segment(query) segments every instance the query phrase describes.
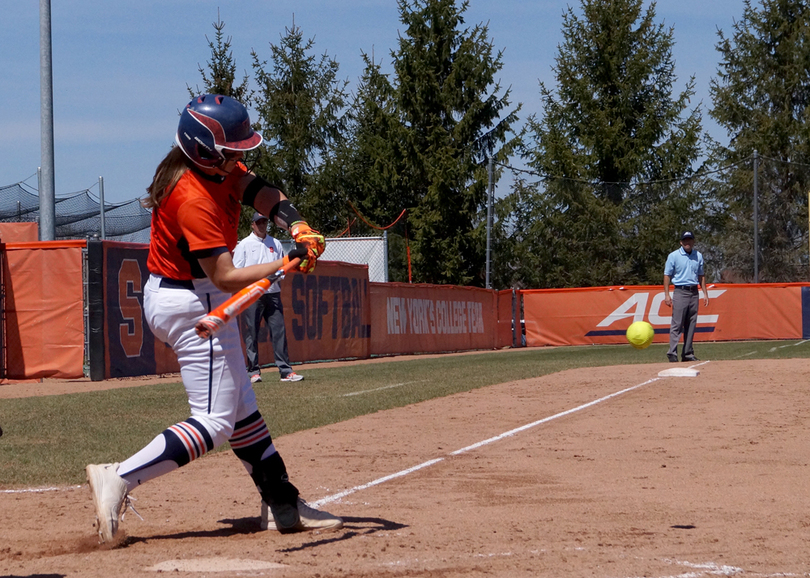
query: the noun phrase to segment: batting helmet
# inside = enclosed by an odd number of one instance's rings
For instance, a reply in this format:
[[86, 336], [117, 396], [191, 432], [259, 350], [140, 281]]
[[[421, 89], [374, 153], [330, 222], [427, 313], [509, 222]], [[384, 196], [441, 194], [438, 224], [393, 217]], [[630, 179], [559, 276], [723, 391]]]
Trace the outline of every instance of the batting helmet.
[[245, 151], [259, 147], [263, 137], [252, 129], [247, 109], [238, 101], [228, 96], [209, 94], [196, 97], [186, 106], [181, 115], [176, 136], [176, 142], [191, 161], [204, 168], [215, 168], [225, 161], [223, 150]]

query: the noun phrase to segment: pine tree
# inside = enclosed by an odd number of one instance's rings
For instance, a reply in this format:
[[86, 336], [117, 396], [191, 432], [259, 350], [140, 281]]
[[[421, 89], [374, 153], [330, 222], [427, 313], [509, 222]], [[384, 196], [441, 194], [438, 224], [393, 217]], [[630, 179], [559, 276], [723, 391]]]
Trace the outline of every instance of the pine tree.
[[408, 224], [412, 237], [414, 280], [423, 282], [484, 285], [485, 227], [482, 211], [485, 207], [487, 178], [486, 159], [488, 155], [502, 155], [517, 111], [505, 112], [509, 105], [509, 89], [502, 94], [495, 77], [502, 67], [502, 52], [495, 52], [485, 24], [463, 29], [467, 1], [458, 4], [453, 0], [398, 0], [401, 20], [404, 26], [394, 58], [397, 113], [403, 128], [398, 144], [403, 166], [396, 174], [398, 190], [395, 199], [410, 210]]
[[252, 93], [249, 88], [249, 78], [246, 73], [239, 85], [234, 85], [236, 78], [236, 63], [231, 49], [232, 37], [225, 37], [224, 32], [225, 22], [221, 20], [218, 11], [218, 20], [212, 24], [215, 30], [215, 35], [213, 41], [206, 37], [211, 54], [210, 58], [207, 62], [207, 70], [198, 64], [198, 70], [203, 80], [203, 88], [197, 86], [193, 89], [187, 85], [191, 99], [201, 94], [219, 94], [229, 96], [247, 105], [250, 103]]
[[343, 189], [349, 198], [368, 216], [381, 223], [391, 222], [403, 208], [403, 201], [400, 197], [399, 174], [402, 170], [401, 153], [399, 143], [403, 140], [402, 127], [398, 117], [395, 98], [395, 90], [388, 77], [381, 70], [381, 65], [373, 61], [367, 54], [363, 54], [364, 71], [359, 81], [357, 91], [348, 114], [347, 137], [341, 159]]
[[[394, 88], [387, 74], [382, 73], [381, 63], [375, 62], [373, 56], [362, 54], [365, 67], [347, 115], [347, 134], [334, 165], [340, 169], [334, 180], [340, 183], [339, 188], [361, 215], [356, 214], [347, 203], [344, 213], [345, 223], [352, 223], [347, 229], [351, 234], [380, 235], [382, 227], [387, 227], [397, 219], [406, 205], [402, 198], [401, 175], [404, 169], [402, 146], [404, 139], [403, 128], [398, 115]], [[407, 220], [403, 218], [388, 230], [388, 271], [390, 281], [408, 282], [404, 235]]]
[[301, 29], [293, 24], [292, 28], [287, 28], [278, 45], [271, 44], [271, 66], [252, 51], [255, 80], [258, 86], [254, 104], [259, 116], [258, 125], [266, 141], [256, 167], [258, 173], [281, 187], [311, 224], [326, 233], [334, 231], [342, 223], [335, 215], [344, 205], [332, 182], [326, 180], [335, 171], [329, 168], [334, 161], [334, 154], [343, 134], [342, 110], [345, 106], [347, 82], [337, 79], [339, 64], [324, 53], [320, 58], [311, 53], [315, 43], [312, 39], [305, 41]]
[[[700, 197], [693, 187], [683, 184], [700, 152], [701, 120], [699, 110], [686, 111], [695, 87], [693, 77], [683, 91], [673, 99], [673, 86], [677, 80], [672, 53], [674, 31], [655, 22], [655, 3], [642, 12], [642, 0], [581, 0], [581, 18], [570, 7], [564, 15], [563, 36], [555, 66], [558, 85], [556, 94], [541, 83], [542, 117], [528, 119], [524, 153], [530, 166], [545, 180], [533, 187], [522, 184], [510, 204], [520, 209], [535, 231], [533, 238], [505, 241], [505, 247], [530, 259], [524, 268], [541, 270], [533, 278], [544, 286], [582, 286], [660, 282], [665, 257], [677, 244], [677, 231], [683, 227], [694, 228]], [[529, 242], [538, 245], [538, 250], [522, 251], [518, 245]], [[501, 234], [505, 239], [517, 232], [521, 236], [525, 231], [518, 229]]]
[[718, 189], [726, 219], [722, 226], [722, 248], [725, 266], [751, 281], [754, 272], [753, 173], [752, 155], [756, 149], [762, 160], [758, 176], [759, 230], [759, 281], [798, 281], [807, 279], [808, 251], [807, 192], [810, 188], [810, 35], [810, 7], [804, 0], [763, 0], [757, 9], [746, 0], [742, 19], [735, 23], [730, 38], [720, 31], [717, 49], [721, 57], [718, 76], [711, 84], [713, 107], [710, 114], [727, 130], [730, 144], [726, 147], [714, 142], [713, 157], [718, 164], [739, 163]]
[[[198, 65], [198, 70], [202, 78], [203, 84], [202, 88], [198, 85], [193, 89], [187, 84], [187, 89], [192, 99], [201, 94], [219, 94], [229, 96], [249, 106], [252, 96], [252, 92], [249, 87], [249, 78], [246, 73], [239, 85], [234, 85], [236, 78], [236, 62], [231, 49], [232, 37], [224, 35], [225, 22], [220, 19], [218, 11], [218, 20], [212, 24], [215, 30], [215, 36], [213, 41], [206, 37], [211, 54], [206, 69]], [[254, 209], [248, 206], [242, 206], [238, 230], [240, 238], [247, 236], [251, 230], [251, 223]], [[249, 165], [253, 165], [253, 159], [257, 156], [255, 152], [251, 151], [246, 154], [245, 162]]]

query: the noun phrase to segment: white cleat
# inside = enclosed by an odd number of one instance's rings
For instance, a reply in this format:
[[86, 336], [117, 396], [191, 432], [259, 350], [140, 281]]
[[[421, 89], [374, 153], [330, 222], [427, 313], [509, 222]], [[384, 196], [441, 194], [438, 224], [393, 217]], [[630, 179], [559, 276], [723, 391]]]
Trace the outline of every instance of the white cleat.
[[[343, 527], [343, 520], [339, 517], [333, 515], [327, 512], [318, 510], [309, 506], [304, 500], [299, 497], [297, 507], [299, 515], [299, 522], [293, 527], [284, 531], [294, 531], [325, 530], [336, 530]], [[262, 501], [261, 520], [261, 528], [264, 530], [278, 530], [276, 523], [269, 511], [270, 509], [264, 501]]]
[[98, 532], [101, 542], [112, 542], [118, 530], [119, 522], [119, 516], [127, 496], [127, 485], [124, 479], [117, 475], [118, 463], [111, 464], [87, 465], [86, 470], [87, 479], [90, 487], [97, 518]]

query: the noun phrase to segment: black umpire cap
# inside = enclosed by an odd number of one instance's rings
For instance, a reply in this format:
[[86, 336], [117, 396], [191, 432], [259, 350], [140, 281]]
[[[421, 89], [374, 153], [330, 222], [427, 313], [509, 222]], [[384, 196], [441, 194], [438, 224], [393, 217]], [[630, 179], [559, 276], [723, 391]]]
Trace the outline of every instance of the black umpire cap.
[[681, 240], [691, 239], [695, 238], [692, 232], [690, 231], [685, 231], [681, 236]]

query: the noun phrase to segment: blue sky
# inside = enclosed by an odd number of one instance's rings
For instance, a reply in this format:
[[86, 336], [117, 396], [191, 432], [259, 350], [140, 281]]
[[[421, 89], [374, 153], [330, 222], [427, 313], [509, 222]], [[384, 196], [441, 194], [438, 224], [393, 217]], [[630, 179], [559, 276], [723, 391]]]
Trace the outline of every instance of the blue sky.
[[[55, 177], [57, 197], [89, 188], [96, 195], [98, 176], [104, 176], [106, 201], [125, 202], [142, 196], [157, 164], [172, 144], [178, 111], [190, 100], [185, 86], [200, 83], [199, 67], [210, 57], [205, 35], [212, 39], [218, 9], [231, 41], [238, 69], [250, 73], [252, 48], [265, 60], [270, 60], [270, 43], [277, 43], [294, 18], [306, 38], [314, 38], [316, 54], [326, 52], [340, 63], [340, 76], [355, 86], [362, 69], [361, 52], [372, 53], [390, 71], [390, 51], [396, 44], [400, 27], [396, 0], [196, 0], [142, 0], [134, 3], [117, 0], [64, 0], [52, 3], [52, 27], [55, 136]], [[6, 2], [0, 22], [0, 78], [5, 89], [0, 114], [0, 186], [23, 181], [36, 188], [36, 171], [40, 163], [39, 1]], [[538, 80], [555, 87], [552, 68], [561, 38], [562, 14], [569, 4], [579, 13], [579, 1], [541, 0], [471, 0], [465, 21], [469, 25], [487, 21], [495, 47], [504, 50], [504, 67], [499, 76], [502, 86], [511, 87], [513, 102], [522, 102], [521, 122], [540, 110]], [[714, 138], [725, 141], [725, 134], [708, 118], [709, 82], [716, 73], [718, 58], [715, 48], [718, 27], [730, 36], [733, 22], [742, 16], [744, 0], [661, 0], [657, 5], [657, 20], [674, 28], [676, 69], [679, 92], [690, 75], [695, 75], [697, 93], [693, 106], [703, 100], [704, 126]]]

